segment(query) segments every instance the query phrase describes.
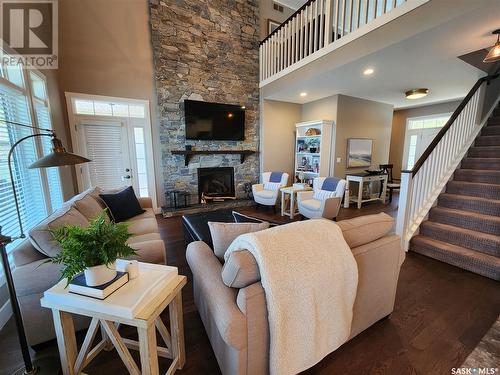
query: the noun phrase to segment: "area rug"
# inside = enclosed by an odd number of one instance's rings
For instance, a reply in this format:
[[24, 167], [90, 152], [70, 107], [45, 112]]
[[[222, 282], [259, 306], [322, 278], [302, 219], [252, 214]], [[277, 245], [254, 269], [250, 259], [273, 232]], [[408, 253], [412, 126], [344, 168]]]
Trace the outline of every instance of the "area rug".
[[[496, 369], [500, 363], [500, 315], [494, 324], [467, 358], [461, 367], [464, 368], [471, 368], [474, 373], [479, 373], [479, 369], [490, 368]], [[497, 371], [493, 373], [498, 373], [498, 368]]]

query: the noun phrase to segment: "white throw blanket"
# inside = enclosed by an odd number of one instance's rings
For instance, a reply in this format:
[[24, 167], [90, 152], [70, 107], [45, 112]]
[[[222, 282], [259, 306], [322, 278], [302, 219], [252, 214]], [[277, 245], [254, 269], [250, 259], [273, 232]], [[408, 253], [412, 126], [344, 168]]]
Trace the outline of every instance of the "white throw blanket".
[[356, 294], [358, 277], [357, 265], [350, 249], [344, 239], [340, 229], [334, 222], [322, 219], [294, 223], [240, 236], [231, 244], [225, 255], [226, 261], [231, 252], [246, 249], [253, 254], [259, 266], [262, 284], [266, 294], [270, 335], [270, 374], [275, 375], [283, 375], [296, 374], [314, 365], [345, 342], [349, 338], [353, 312], [353, 306]]

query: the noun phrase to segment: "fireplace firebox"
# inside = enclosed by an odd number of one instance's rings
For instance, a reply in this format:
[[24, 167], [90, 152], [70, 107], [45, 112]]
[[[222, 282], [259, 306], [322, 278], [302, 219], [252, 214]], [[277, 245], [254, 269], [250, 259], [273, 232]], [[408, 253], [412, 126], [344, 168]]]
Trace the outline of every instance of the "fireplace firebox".
[[234, 167], [217, 167], [215, 168], [198, 168], [198, 194], [200, 203], [205, 203], [208, 201], [230, 199], [235, 199]]

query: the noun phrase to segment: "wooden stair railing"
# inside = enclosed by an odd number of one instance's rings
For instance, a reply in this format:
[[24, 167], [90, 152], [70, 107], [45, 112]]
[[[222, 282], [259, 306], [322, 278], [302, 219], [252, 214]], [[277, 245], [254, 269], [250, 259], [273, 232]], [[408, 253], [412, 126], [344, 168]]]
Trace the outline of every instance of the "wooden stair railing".
[[407, 251], [411, 239], [424, 219], [463, 158], [474, 140], [487, 120], [489, 116], [481, 116], [486, 112], [483, 107], [485, 95], [496, 95], [488, 114], [494, 109], [498, 100], [499, 90], [493, 87], [497, 92], [488, 91], [489, 83], [498, 78], [499, 74], [490, 75], [480, 78], [465, 97], [449, 119], [417, 161], [411, 170], [403, 170], [401, 176], [401, 184], [398, 213], [396, 227], [396, 233], [401, 235], [403, 246]]
[[260, 81], [263, 81], [359, 28], [370, 23], [377, 18], [411, 0], [309, 0], [263, 40], [260, 44], [259, 52], [260, 62]]

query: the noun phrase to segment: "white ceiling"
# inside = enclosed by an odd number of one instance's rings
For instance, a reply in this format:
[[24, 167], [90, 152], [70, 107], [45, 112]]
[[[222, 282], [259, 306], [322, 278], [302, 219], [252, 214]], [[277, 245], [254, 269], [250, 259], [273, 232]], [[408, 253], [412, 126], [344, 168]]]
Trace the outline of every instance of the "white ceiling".
[[[485, 74], [456, 57], [494, 44], [495, 38], [489, 33], [500, 26], [500, 0], [483, 0], [479, 1], [455, 0], [451, 9], [449, 0], [433, 0], [419, 8], [299, 69], [276, 81], [270, 83], [262, 88], [262, 98], [297, 103], [305, 103], [336, 94], [342, 94], [391, 104], [396, 108], [403, 108], [453, 100], [464, 97], [479, 77]], [[418, 100], [408, 100], [403, 96], [406, 90], [423, 87], [431, 89], [428, 96]], [[361, 73], [367, 68], [373, 68], [375, 72], [372, 76], [365, 76]], [[300, 92], [308, 92], [305, 98], [300, 97]]]
[[307, 0], [274, 0], [274, 2], [275, 2], [288, 7], [289, 8], [296, 10], [300, 8], [301, 6], [307, 2]]

